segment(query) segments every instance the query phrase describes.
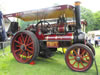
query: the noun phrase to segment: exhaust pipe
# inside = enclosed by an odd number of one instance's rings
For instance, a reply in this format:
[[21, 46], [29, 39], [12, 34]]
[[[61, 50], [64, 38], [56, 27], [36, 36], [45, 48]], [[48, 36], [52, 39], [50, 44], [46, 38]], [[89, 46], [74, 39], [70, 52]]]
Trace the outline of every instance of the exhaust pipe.
[[84, 41], [86, 38], [85, 33], [81, 31], [81, 27], [80, 14], [80, 2], [78, 1], [76, 2], [75, 3], [75, 13], [76, 25], [76, 30], [74, 34], [74, 43], [86, 43]]
[[80, 30], [81, 28], [80, 15], [80, 2], [78, 1], [76, 2], [75, 3], [75, 12], [76, 24], [76, 30]]

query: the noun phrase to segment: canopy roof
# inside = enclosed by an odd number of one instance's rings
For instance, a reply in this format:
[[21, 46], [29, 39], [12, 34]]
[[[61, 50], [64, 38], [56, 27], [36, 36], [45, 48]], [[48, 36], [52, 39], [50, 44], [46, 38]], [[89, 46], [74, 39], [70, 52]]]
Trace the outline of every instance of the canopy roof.
[[28, 11], [20, 12], [9, 14], [5, 14], [4, 17], [14, 17], [19, 18], [25, 21], [39, 20], [44, 19], [48, 19], [57, 18], [63, 15], [63, 16], [67, 17], [71, 17], [70, 18], [75, 16], [74, 13], [74, 7], [70, 5], [58, 5], [60, 6], [56, 6], [48, 8], [40, 9], [36, 10], [32, 10]]

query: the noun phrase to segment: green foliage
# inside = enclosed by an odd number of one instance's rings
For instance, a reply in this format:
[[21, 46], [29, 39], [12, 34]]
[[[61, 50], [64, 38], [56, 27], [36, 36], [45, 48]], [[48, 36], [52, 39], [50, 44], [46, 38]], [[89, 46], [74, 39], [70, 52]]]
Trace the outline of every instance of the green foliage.
[[21, 28], [21, 30], [23, 30], [29, 26], [31, 24], [36, 24], [37, 21], [25, 21], [18, 19], [19, 24]]
[[98, 29], [96, 30], [100, 29], [100, 11], [99, 11], [95, 13], [94, 14], [95, 21], [95, 25], [94, 29]]
[[81, 18], [86, 20], [88, 24], [88, 27], [87, 25], [86, 30], [87, 32], [93, 30], [100, 30], [100, 11], [99, 11], [95, 13], [94, 13], [90, 10], [83, 7], [81, 7]]
[[86, 28], [86, 32], [92, 30], [94, 30], [95, 25], [94, 27], [95, 20], [94, 16], [91, 10], [87, 9], [83, 7], [81, 7], [81, 19], [85, 19], [87, 21], [88, 25]]

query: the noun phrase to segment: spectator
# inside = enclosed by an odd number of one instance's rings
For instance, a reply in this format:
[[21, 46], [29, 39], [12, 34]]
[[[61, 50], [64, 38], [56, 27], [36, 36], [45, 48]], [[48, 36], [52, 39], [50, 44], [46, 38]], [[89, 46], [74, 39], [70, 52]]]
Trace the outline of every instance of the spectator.
[[98, 40], [96, 36], [95, 39], [95, 47], [98, 47]]
[[87, 40], [90, 42], [88, 43], [91, 43], [91, 39]]

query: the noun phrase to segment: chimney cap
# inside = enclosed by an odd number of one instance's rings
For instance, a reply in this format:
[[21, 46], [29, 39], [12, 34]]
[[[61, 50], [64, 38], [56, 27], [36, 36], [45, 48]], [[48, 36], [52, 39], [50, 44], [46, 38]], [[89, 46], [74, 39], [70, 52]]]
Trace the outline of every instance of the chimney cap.
[[77, 6], [81, 4], [81, 2], [80, 1], [76, 1], [75, 4], [75, 6]]

